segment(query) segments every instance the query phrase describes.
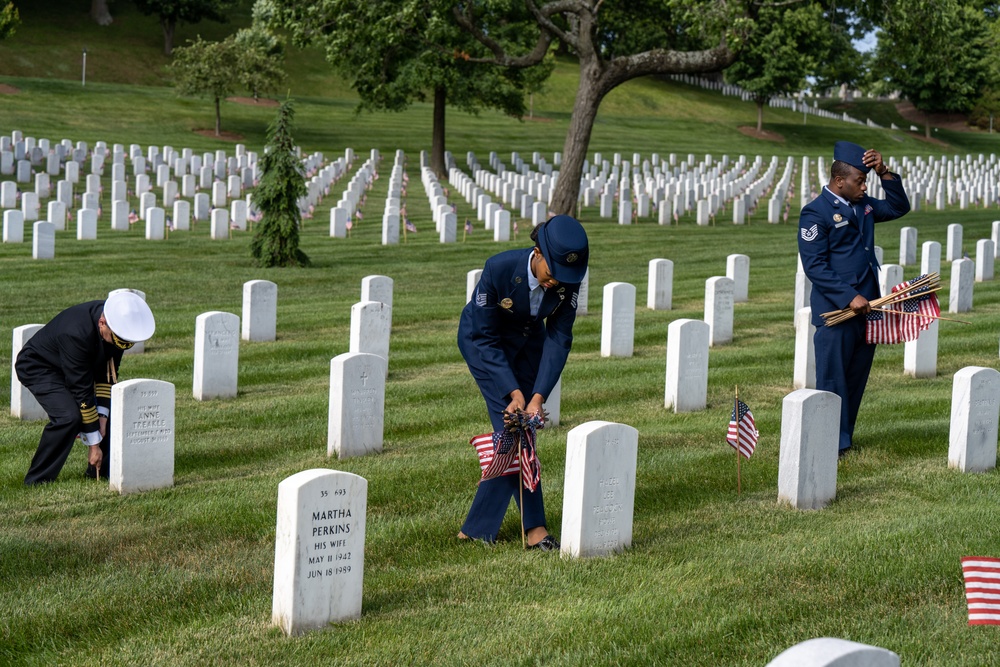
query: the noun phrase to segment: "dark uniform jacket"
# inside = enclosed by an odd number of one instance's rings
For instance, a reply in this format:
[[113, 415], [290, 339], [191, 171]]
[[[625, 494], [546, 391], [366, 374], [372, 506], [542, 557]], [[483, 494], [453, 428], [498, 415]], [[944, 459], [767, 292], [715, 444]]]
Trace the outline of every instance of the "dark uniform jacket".
[[[822, 313], [846, 308], [855, 296], [862, 293], [862, 287], [870, 272], [877, 286], [879, 265], [875, 256], [874, 223], [898, 219], [911, 209], [900, 177], [893, 173], [894, 179], [879, 181], [887, 196], [883, 201], [865, 195], [859, 203], [852, 206], [845, 205], [827, 189], [803, 208], [800, 215], [798, 245], [804, 271], [812, 285], [811, 299], [812, 321], [817, 327], [824, 324]], [[877, 292], [861, 294], [869, 301], [880, 296]]]
[[[494, 382], [499, 396], [503, 397], [516, 389], [529, 390], [526, 400], [535, 392], [546, 398], [560, 378], [572, 344], [572, 329], [576, 314], [579, 285], [563, 284], [547, 289], [535, 317], [530, 316], [530, 292], [528, 282], [528, 261], [532, 250], [517, 249], [503, 252], [488, 259], [472, 299], [463, 309], [458, 330], [458, 346], [468, 364], [487, 372]], [[533, 387], [522, 387], [523, 377], [534, 377]]]
[[98, 300], [75, 305], [61, 312], [29, 339], [18, 355], [16, 369], [19, 379], [29, 389], [34, 385], [60, 384], [66, 387], [75, 398], [80, 408], [84, 433], [99, 431], [98, 406], [110, 410], [111, 387], [115, 382], [123, 351], [102, 339], [97, 325], [104, 308], [104, 300]]

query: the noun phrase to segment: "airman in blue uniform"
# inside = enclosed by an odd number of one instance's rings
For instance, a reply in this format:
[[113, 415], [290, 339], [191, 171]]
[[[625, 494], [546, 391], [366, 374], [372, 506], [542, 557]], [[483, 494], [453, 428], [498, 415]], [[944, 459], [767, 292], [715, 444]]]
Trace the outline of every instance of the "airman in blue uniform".
[[[458, 346], [486, 402], [493, 431], [503, 430], [504, 413], [519, 409], [531, 414], [540, 412], [544, 401], [559, 380], [571, 348], [579, 288], [587, 270], [589, 250], [586, 232], [577, 220], [566, 215], [552, 217], [531, 232], [534, 248], [505, 251], [488, 259], [472, 298], [462, 312], [458, 332]], [[481, 482], [459, 537], [495, 542], [512, 495], [519, 503], [519, 475], [508, 475]], [[546, 530], [541, 484], [534, 492], [525, 491], [521, 510], [529, 547], [545, 550], [559, 550], [559, 544]]]
[[[878, 277], [879, 265], [875, 255], [874, 223], [901, 218], [911, 209], [900, 176], [889, 171], [878, 151], [840, 140], [835, 145], [830, 181], [819, 196], [802, 209], [799, 222], [798, 245], [803, 268], [812, 285], [811, 300], [812, 322], [815, 327], [816, 389], [837, 393], [842, 399], [839, 448], [841, 456], [851, 448], [854, 427], [874, 356], [876, 345], [866, 343], [865, 329], [866, 317], [871, 309], [869, 301], [880, 296]], [[821, 315], [849, 307], [857, 314], [839, 325], [827, 327]], [[886, 196], [883, 201], [867, 196], [867, 176], [871, 169], [875, 170]]]

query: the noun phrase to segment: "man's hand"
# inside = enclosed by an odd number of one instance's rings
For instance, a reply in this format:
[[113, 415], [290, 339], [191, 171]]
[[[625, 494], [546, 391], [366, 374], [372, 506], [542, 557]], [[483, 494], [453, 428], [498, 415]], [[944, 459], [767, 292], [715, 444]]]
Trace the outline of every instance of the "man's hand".
[[102, 462], [103, 454], [100, 445], [88, 446], [88, 463], [96, 468], [99, 474]]
[[861, 295], [856, 295], [849, 305], [849, 308], [857, 315], [866, 315], [871, 311], [871, 307], [869, 301]]
[[874, 169], [877, 175], [883, 176], [888, 172], [888, 168], [884, 165], [882, 157], [880, 153], [873, 149], [868, 149], [863, 156], [862, 161], [868, 167]]

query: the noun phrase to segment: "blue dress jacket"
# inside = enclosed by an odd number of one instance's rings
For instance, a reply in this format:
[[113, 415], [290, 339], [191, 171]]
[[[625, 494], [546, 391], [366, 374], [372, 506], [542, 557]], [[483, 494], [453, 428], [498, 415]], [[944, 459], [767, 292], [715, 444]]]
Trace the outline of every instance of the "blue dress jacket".
[[810, 304], [812, 309], [812, 323], [818, 327], [824, 324], [822, 313], [843, 309], [859, 294], [870, 300], [878, 297], [877, 289], [879, 265], [875, 256], [874, 223], [898, 219], [911, 209], [900, 177], [893, 173], [893, 180], [880, 180], [886, 196], [884, 200], [874, 199], [865, 194], [860, 202], [852, 206], [846, 205], [825, 188], [820, 195], [802, 209], [799, 222], [798, 245], [804, 271], [812, 284]]
[[531, 250], [518, 249], [501, 252], [487, 260], [472, 299], [463, 309], [458, 330], [458, 346], [468, 365], [491, 378], [499, 398], [521, 388], [527, 402], [535, 392], [547, 398], [560, 377], [572, 345], [572, 329], [576, 314], [579, 285], [562, 284], [546, 290], [536, 317], [531, 317], [528, 278], [528, 263]]

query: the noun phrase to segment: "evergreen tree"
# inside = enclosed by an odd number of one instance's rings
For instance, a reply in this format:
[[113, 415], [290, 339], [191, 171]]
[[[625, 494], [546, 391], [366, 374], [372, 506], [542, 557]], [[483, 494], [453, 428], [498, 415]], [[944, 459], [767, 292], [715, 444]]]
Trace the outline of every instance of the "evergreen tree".
[[294, 112], [292, 101], [288, 100], [280, 105], [277, 116], [268, 129], [268, 141], [260, 161], [262, 171], [259, 184], [252, 196], [253, 205], [262, 213], [262, 220], [256, 225], [250, 252], [259, 265], [267, 267], [307, 266], [310, 260], [298, 247], [301, 216], [299, 201], [307, 192], [302, 166], [295, 154], [291, 128]]

